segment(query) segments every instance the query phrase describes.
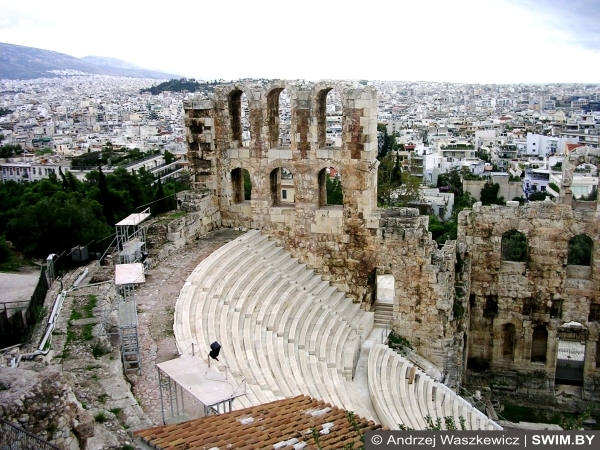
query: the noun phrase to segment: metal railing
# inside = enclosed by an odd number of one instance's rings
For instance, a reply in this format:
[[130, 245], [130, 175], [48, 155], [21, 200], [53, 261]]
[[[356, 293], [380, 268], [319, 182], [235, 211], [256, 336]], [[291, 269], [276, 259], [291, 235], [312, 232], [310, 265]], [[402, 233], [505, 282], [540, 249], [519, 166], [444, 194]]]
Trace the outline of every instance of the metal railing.
[[0, 418], [0, 449], [5, 450], [37, 450], [60, 449], [60, 448], [33, 434], [23, 429], [12, 423]]

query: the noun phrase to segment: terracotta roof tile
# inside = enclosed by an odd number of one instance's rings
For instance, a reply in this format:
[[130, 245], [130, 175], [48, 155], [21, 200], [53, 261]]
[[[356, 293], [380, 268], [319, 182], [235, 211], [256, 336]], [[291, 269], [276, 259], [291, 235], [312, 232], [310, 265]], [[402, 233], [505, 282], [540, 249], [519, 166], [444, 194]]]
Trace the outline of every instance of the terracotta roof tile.
[[[322, 401], [305, 396], [298, 396], [223, 414], [205, 417], [179, 424], [163, 426], [138, 431], [133, 434], [154, 448], [162, 450], [181, 449], [208, 449], [214, 447], [231, 450], [238, 449], [250, 450], [259, 449], [273, 449], [275, 445], [280, 449], [294, 449], [293, 444], [306, 443], [306, 450], [316, 448], [311, 429], [315, 428], [318, 433], [323, 429], [323, 424], [330, 432], [319, 436], [320, 448], [327, 449], [342, 448], [351, 441], [360, 444], [360, 437], [349, 420], [345, 411]], [[354, 416], [360, 430], [382, 429], [384, 427], [358, 416]]]

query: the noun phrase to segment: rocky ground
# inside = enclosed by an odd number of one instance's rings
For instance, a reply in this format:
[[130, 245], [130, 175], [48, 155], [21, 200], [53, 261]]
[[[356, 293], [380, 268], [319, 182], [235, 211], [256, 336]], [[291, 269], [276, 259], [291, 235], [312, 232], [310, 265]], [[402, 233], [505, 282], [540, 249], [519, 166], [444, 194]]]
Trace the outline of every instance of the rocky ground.
[[[34, 334], [31, 345], [11, 350], [3, 355], [0, 371], [0, 416], [23, 427], [64, 448], [107, 449], [131, 450], [135, 448], [129, 431], [162, 424], [162, 417], [155, 364], [178, 357], [173, 332], [174, 307], [180, 290], [188, 276], [201, 261], [222, 245], [239, 236], [242, 232], [224, 228], [198, 238], [156, 264], [149, 272], [145, 282], [135, 292], [138, 314], [138, 330], [141, 347], [141, 371], [124, 376], [119, 349], [119, 340], [116, 314], [110, 310], [115, 297], [114, 268], [100, 267], [95, 263], [88, 265], [89, 273], [82, 281], [79, 288], [71, 290], [65, 299], [48, 354], [44, 356], [36, 356], [32, 362], [22, 362], [18, 370], [5, 366], [8, 362], [19, 355], [34, 350], [43, 335], [43, 325]], [[81, 268], [63, 278], [63, 289], [69, 289], [85, 269]], [[56, 282], [48, 295], [46, 309], [50, 311], [61, 286]], [[43, 395], [51, 397], [57, 395], [52, 389], [60, 393], [60, 403], [40, 403], [34, 398]]]

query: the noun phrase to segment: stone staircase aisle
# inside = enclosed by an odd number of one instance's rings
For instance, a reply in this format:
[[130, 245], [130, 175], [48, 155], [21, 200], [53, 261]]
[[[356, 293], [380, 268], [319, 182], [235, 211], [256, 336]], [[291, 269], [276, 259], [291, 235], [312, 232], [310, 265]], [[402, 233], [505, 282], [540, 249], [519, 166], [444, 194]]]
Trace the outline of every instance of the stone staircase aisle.
[[377, 299], [374, 304], [375, 309], [374, 320], [375, 326], [384, 327], [389, 324], [393, 317], [393, 308], [395, 292], [394, 279], [392, 275], [383, 275], [377, 277]]

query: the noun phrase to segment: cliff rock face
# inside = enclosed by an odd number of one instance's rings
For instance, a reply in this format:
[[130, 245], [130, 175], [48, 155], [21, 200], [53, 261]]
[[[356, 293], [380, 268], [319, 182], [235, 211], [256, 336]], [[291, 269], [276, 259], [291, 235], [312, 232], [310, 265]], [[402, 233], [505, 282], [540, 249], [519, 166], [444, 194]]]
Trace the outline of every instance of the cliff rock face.
[[16, 424], [34, 434], [62, 448], [69, 449], [79, 449], [81, 444], [94, 434], [94, 419], [77, 401], [70, 386], [59, 371], [33, 363], [22, 363], [24, 369], [18, 368], [0, 367], [0, 416], [8, 421]]

